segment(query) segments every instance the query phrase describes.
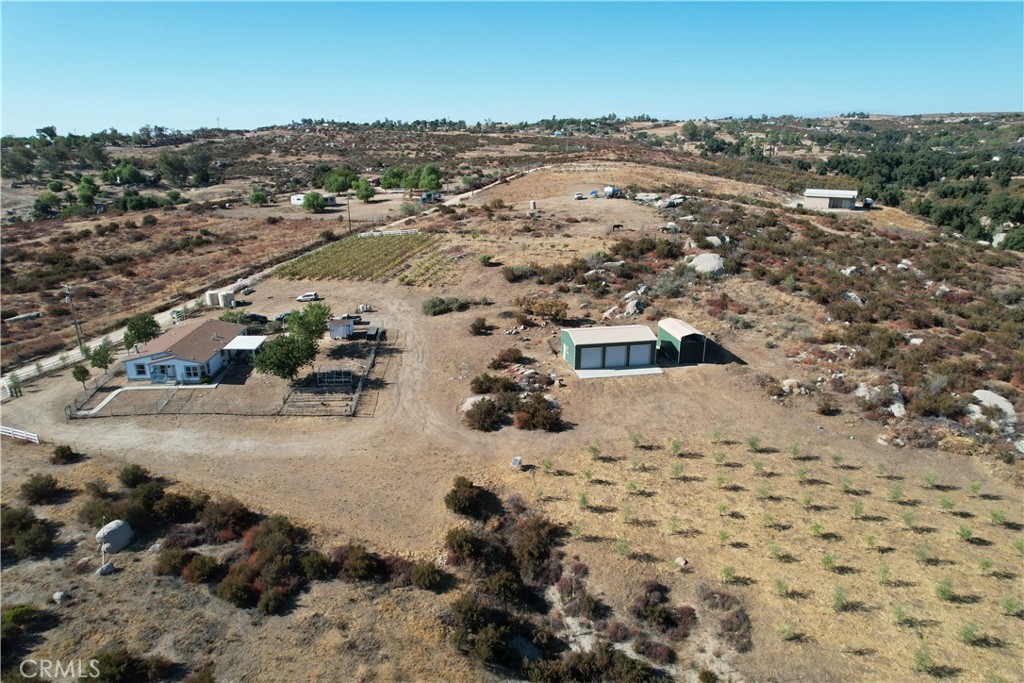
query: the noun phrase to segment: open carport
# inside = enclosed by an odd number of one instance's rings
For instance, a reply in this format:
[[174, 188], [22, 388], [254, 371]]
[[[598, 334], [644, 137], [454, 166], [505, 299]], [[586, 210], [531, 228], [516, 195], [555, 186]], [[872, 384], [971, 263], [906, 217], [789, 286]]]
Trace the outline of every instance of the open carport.
[[707, 339], [705, 335], [686, 322], [673, 318], [667, 318], [659, 321], [657, 338], [658, 350], [665, 361], [677, 365], [702, 363], [706, 361], [707, 353]]

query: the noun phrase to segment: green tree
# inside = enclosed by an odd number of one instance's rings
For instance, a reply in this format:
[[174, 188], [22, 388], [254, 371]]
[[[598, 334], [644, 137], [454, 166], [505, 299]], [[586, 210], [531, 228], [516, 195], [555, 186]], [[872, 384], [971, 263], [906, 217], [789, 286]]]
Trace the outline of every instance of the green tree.
[[317, 192], [310, 192], [305, 194], [302, 205], [304, 209], [313, 213], [319, 213], [323, 212], [326, 206], [326, 202], [323, 196]]
[[210, 169], [210, 165], [212, 161], [210, 154], [205, 149], [193, 147], [190, 150], [186, 159], [189, 171], [193, 183], [199, 185], [208, 183], [211, 179]]
[[419, 176], [420, 188], [426, 191], [435, 191], [441, 189], [441, 171], [433, 164], [428, 164], [420, 170]]
[[360, 201], [367, 202], [374, 197], [376, 193], [374, 188], [365, 178], [359, 178], [355, 184], [355, 192], [356, 196]]
[[62, 201], [52, 192], [46, 191], [38, 196], [33, 205], [33, 217], [40, 220], [50, 217], [56, 214]]
[[256, 355], [254, 362], [254, 369], [258, 372], [265, 374], [270, 374], [286, 380], [293, 381], [301, 368], [312, 363], [318, 353], [318, 345], [315, 340], [303, 334], [290, 334], [278, 337], [264, 344], [260, 353]]
[[156, 167], [162, 177], [177, 185], [183, 184], [188, 180], [189, 167], [185, 158], [181, 153], [165, 151], [160, 153], [156, 163]]
[[405, 171], [402, 167], [395, 166], [385, 170], [381, 177], [380, 184], [383, 189], [391, 189], [401, 187], [403, 179], [405, 175]]
[[328, 331], [328, 324], [333, 315], [331, 309], [327, 304], [320, 302], [315, 302], [306, 305], [302, 310], [288, 317], [286, 324], [291, 333], [303, 335], [315, 340], [319, 339]]
[[92, 366], [106, 371], [113, 363], [115, 354], [113, 344], [105, 337], [102, 342], [92, 349], [88, 357]]
[[85, 382], [90, 376], [89, 369], [80, 364], [77, 364], [72, 367], [72, 375], [75, 380], [81, 382], [83, 386], [83, 390], [85, 390]]
[[326, 163], [319, 163], [314, 168], [311, 175], [311, 182], [314, 187], [323, 187], [324, 179], [334, 171], [332, 166]]
[[159, 324], [153, 316], [148, 314], [139, 314], [128, 320], [126, 331], [124, 335], [123, 342], [126, 349], [130, 349], [137, 344], [145, 343], [159, 336], [160, 332], [160, 328]]
[[9, 150], [5, 150], [0, 160], [0, 169], [5, 177], [21, 178], [29, 175], [33, 172], [35, 165], [36, 155], [31, 149], [21, 146], [13, 146]]
[[250, 196], [250, 203], [256, 206], [265, 206], [270, 202], [267, 193], [263, 190], [254, 190]]
[[344, 168], [334, 170], [323, 179], [322, 186], [324, 190], [331, 193], [346, 192], [354, 185], [357, 179], [356, 173], [350, 167], [342, 167]]

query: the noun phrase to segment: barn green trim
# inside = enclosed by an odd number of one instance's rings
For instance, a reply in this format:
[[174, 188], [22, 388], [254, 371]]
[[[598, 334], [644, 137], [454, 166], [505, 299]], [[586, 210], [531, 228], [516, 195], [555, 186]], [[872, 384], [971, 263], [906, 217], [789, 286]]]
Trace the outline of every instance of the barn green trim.
[[668, 361], [678, 365], [704, 363], [706, 358], [707, 337], [688, 324], [678, 319], [670, 318], [659, 321], [657, 339], [659, 353]]
[[623, 369], [654, 366], [656, 362], [657, 340], [651, 329], [644, 325], [632, 325], [601, 328], [568, 329], [562, 330], [560, 336], [562, 357], [573, 370], [612, 369]]

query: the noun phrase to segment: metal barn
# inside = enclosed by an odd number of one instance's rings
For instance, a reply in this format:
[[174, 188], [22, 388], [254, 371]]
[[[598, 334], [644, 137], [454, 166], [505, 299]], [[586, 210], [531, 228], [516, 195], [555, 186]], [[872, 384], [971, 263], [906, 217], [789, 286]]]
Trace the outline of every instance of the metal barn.
[[647, 325], [628, 325], [623, 326], [576, 329], [562, 329], [561, 334], [562, 357], [575, 370], [621, 369], [647, 367], [655, 364], [655, 350], [657, 338]]
[[704, 362], [706, 357], [707, 339], [705, 335], [687, 323], [676, 318], [668, 318], [659, 321], [657, 339], [659, 352], [669, 361], [678, 365]]

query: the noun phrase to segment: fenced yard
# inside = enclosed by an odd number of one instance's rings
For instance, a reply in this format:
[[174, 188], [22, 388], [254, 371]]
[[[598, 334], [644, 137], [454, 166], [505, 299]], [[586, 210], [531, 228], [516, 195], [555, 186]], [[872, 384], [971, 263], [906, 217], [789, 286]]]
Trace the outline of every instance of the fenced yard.
[[372, 375], [378, 353], [388, 354], [391, 345], [384, 342], [352, 344], [353, 355], [347, 357], [361, 359], [362, 371], [340, 371], [332, 366], [317, 366], [307, 377], [293, 384], [275, 377], [254, 374], [250, 365], [233, 364], [212, 385], [158, 385], [125, 381], [123, 375], [110, 375], [100, 379], [64, 410], [68, 419], [127, 417], [151, 415], [298, 416], [344, 417], [372, 415], [372, 410], [359, 412], [360, 402], [368, 400], [371, 406], [376, 404], [376, 397], [366, 396], [383, 388], [383, 381], [372, 377], [366, 382], [366, 370]]

